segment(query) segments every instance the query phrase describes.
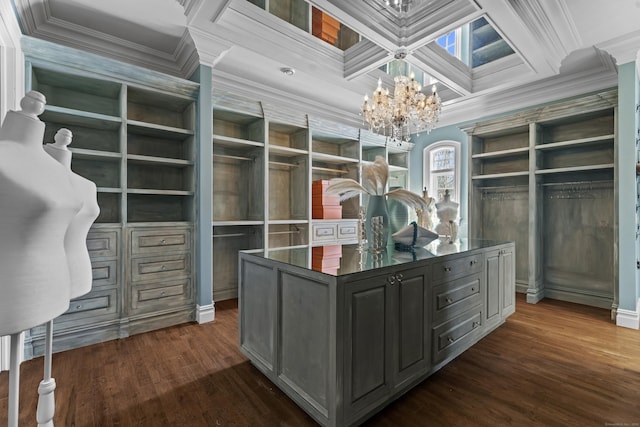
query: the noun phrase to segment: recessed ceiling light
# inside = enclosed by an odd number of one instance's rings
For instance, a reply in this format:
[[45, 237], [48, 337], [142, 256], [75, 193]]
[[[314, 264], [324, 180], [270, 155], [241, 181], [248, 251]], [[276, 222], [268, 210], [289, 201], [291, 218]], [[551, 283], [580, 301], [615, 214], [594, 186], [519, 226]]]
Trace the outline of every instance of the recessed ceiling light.
[[290, 67], [284, 67], [279, 70], [284, 74], [288, 76], [293, 76], [295, 73], [295, 69], [294, 69]]

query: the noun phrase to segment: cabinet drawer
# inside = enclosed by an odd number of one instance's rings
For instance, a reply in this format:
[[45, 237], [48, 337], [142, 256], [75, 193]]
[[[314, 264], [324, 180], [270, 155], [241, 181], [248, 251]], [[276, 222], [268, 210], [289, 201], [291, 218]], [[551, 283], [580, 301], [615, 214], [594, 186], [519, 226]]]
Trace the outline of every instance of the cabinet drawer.
[[87, 325], [87, 319], [96, 320], [104, 320], [118, 315], [118, 291], [115, 287], [111, 289], [107, 289], [93, 290], [84, 296], [71, 300], [68, 310], [58, 318], [56, 320], [56, 324], [63, 324], [67, 327], [71, 326], [70, 324], [77, 320], [81, 320], [83, 325]]
[[482, 299], [481, 294], [481, 287], [482, 285], [481, 274], [474, 274], [434, 287], [433, 292], [433, 315], [435, 323], [437, 324], [447, 320], [458, 314], [463, 312], [476, 305], [481, 303]]
[[481, 254], [472, 255], [464, 257], [435, 263], [433, 269], [433, 277], [434, 281], [448, 280], [467, 275], [481, 271], [483, 263], [483, 255]]
[[357, 221], [352, 222], [346, 222], [338, 224], [338, 240], [357, 240]]
[[117, 262], [116, 260], [106, 260], [104, 261], [92, 261], [92, 286], [97, 287], [111, 286], [115, 285], [118, 281]]
[[192, 293], [191, 290], [191, 278], [182, 279], [164, 282], [159, 282], [136, 284], [132, 285], [131, 304], [131, 309], [133, 313], [139, 313], [155, 311], [182, 305], [190, 302]]
[[132, 266], [132, 271], [131, 275], [132, 281], [157, 280], [168, 280], [176, 278], [186, 277], [191, 275], [191, 257], [189, 253], [181, 254], [159, 256], [139, 258], [134, 258], [131, 260]]
[[337, 240], [338, 234], [338, 229], [336, 223], [312, 223], [312, 242], [333, 241]]
[[479, 305], [473, 309], [468, 311], [433, 329], [433, 354], [434, 362], [438, 363], [448, 358], [452, 358], [458, 355], [474, 343], [477, 338], [482, 325], [482, 311]]
[[92, 259], [103, 258], [113, 258], [117, 257], [118, 250], [117, 246], [118, 238], [118, 230], [112, 230], [110, 231], [90, 231], [87, 236], [86, 243], [89, 255]]
[[163, 253], [189, 251], [191, 247], [191, 234], [189, 229], [183, 228], [167, 228], [163, 229], [132, 230], [131, 235], [131, 251], [132, 255], [142, 254]]

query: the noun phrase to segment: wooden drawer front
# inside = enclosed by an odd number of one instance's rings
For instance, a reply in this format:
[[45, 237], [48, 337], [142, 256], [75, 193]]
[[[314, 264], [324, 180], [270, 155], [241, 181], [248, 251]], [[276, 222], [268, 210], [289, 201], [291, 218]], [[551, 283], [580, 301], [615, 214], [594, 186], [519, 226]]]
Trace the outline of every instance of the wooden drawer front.
[[[92, 291], [81, 297], [71, 300], [68, 310], [62, 315], [56, 319], [56, 323], [64, 323], [73, 321], [78, 319], [97, 318], [104, 321], [104, 316], [112, 317], [118, 314], [117, 288], [112, 289], [104, 289]], [[82, 324], [86, 324], [86, 319]]]
[[86, 243], [89, 254], [92, 259], [102, 258], [117, 257], [117, 252], [118, 232], [115, 230], [111, 231], [92, 231], [88, 233]]
[[105, 286], [113, 286], [118, 282], [117, 277], [117, 260], [107, 260], [105, 261], [92, 261], [92, 286], [100, 287]]
[[346, 240], [357, 239], [357, 222], [351, 222], [347, 223], [338, 223], [338, 239], [342, 240]]
[[325, 224], [323, 223], [319, 224], [315, 223], [312, 226], [313, 233], [312, 238], [314, 242], [327, 241], [333, 241], [337, 240], [338, 234], [338, 229], [336, 223], [329, 223]]
[[165, 282], [157, 282], [146, 284], [139, 284], [132, 286], [131, 305], [131, 309], [137, 313], [142, 312], [155, 311], [170, 307], [183, 305], [191, 300], [191, 278], [185, 278], [183, 279]]
[[482, 302], [481, 292], [481, 274], [475, 274], [470, 276], [464, 277], [433, 288], [433, 314], [436, 324], [449, 319], [454, 316], [467, 310], [473, 306]]
[[162, 256], [138, 258], [131, 259], [132, 265], [132, 281], [151, 280], [168, 280], [180, 277], [186, 277], [191, 275], [191, 269], [190, 254], [178, 254], [170, 256]]
[[132, 230], [131, 235], [132, 240], [131, 242], [133, 255], [142, 254], [180, 252], [189, 251], [191, 246], [190, 229], [172, 228], [171, 229], [153, 230]]
[[436, 363], [440, 362], [450, 357], [455, 357], [473, 344], [482, 326], [482, 312], [480, 307], [476, 307], [475, 309], [465, 312], [461, 315], [433, 329], [433, 356]]
[[435, 263], [433, 269], [433, 277], [434, 281], [448, 280], [459, 277], [478, 272], [482, 269], [483, 259], [483, 254], [477, 254], [469, 256]]

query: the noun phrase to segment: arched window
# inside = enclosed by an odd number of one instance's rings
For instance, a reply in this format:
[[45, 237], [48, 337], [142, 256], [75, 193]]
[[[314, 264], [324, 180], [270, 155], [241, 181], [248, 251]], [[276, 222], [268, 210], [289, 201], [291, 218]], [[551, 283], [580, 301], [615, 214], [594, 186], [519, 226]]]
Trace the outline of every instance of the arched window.
[[448, 190], [452, 201], [460, 202], [460, 143], [455, 141], [441, 141], [430, 145], [424, 149], [423, 166], [424, 175], [423, 178], [423, 186], [428, 191], [429, 196], [433, 197], [438, 201], [442, 199], [446, 190]]

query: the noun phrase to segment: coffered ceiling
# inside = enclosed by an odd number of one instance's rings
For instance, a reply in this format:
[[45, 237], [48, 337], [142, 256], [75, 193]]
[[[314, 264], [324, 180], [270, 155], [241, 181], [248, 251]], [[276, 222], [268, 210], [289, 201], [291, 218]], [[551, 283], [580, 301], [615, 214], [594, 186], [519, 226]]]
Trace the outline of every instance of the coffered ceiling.
[[[640, 0], [619, 0], [608, 2], [589, 0], [414, 0], [408, 12], [399, 12], [387, 6], [385, 0], [309, 0], [314, 6], [328, 13], [360, 34], [363, 40], [344, 52], [244, 0], [13, 0], [23, 34], [96, 53], [166, 73], [188, 77], [200, 63], [212, 66], [214, 93], [262, 100], [353, 124], [360, 124], [359, 109], [364, 94], [372, 91], [379, 77], [390, 87], [391, 78], [378, 69], [398, 52], [406, 54], [405, 60], [437, 79], [439, 93], [445, 102], [441, 123], [446, 125], [614, 86], [617, 82], [617, 65], [633, 61], [640, 49]], [[472, 69], [449, 54], [434, 42], [436, 37], [483, 16], [516, 53]], [[285, 66], [296, 70], [292, 77], [280, 72]]]

